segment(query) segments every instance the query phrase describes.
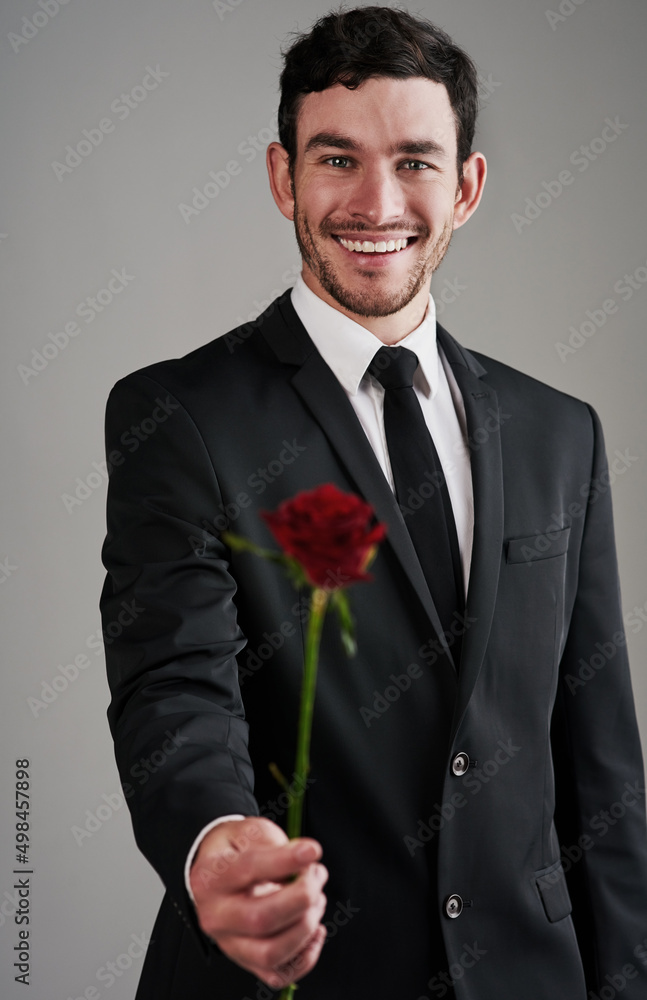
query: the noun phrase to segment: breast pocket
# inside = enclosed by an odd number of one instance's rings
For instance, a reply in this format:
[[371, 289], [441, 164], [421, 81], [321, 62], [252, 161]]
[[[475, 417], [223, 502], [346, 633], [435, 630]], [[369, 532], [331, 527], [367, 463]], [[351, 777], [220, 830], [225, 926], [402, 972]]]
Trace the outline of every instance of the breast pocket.
[[496, 607], [489, 645], [496, 658], [497, 677], [504, 678], [511, 705], [516, 699], [525, 712], [533, 714], [550, 711], [557, 681], [557, 667], [565, 620], [565, 587], [570, 527], [566, 526], [542, 533], [504, 539]]
[[508, 539], [505, 546], [506, 562], [510, 564], [519, 563], [525, 563], [530, 566], [540, 560], [555, 558], [567, 552], [571, 527], [564, 528], [524, 537]]

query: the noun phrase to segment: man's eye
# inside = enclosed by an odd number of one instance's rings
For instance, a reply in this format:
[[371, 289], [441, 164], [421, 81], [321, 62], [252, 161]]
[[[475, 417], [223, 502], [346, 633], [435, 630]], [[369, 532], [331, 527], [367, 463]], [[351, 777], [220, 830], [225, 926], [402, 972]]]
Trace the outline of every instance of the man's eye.
[[332, 165], [336, 167], [343, 167], [347, 165], [349, 161], [348, 158], [341, 156], [333, 156], [328, 158], [325, 162]]
[[429, 165], [421, 161], [415, 160], [409, 160], [404, 163], [407, 169], [416, 170], [422, 170], [429, 169]]

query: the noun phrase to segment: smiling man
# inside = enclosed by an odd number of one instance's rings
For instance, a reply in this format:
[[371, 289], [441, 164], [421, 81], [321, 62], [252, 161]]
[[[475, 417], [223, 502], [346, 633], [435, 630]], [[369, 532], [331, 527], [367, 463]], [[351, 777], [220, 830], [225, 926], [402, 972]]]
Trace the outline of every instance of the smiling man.
[[[281, 81], [280, 138], [266, 153], [270, 186], [280, 213], [293, 222], [304, 268], [296, 283], [248, 328], [234, 331], [179, 360], [152, 365], [120, 381], [111, 394], [106, 421], [108, 453], [164, 399], [172, 401], [168, 421], [111, 474], [102, 609], [107, 626], [126, 599], [142, 610], [106, 649], [112, 698], [109, 716], [138, 843], [167, 886], [140, 983], [137, 1000], [253, 1000], [298, 979], [303, 1000], [328, 1000], [339, 993], [357, 1000], [584, 1000], [621, 995], [627, 1000], [647, 998], [647, 850], [642, 763], [620, 609], [607, 470], [599, 421], [590, 407], [497, 362], [465, 350], [437, 322], [430, 284], [454, 234], [477, 209], [486, 180], [486, 159], [472, 148], [477, 106], [477, 74], [469, 58], [438, 27], [399, 10], [366, 7], [326, 16], [287, 50]], [[228, 549], [221, 536], [227, 526], [268, 548], [273, 543], [258, 512], [326, 481], [364, 497], [389, 528], [367, 584], [350, 592], [360, 652], [348, 661], [333, 621], [324, 628], [303, 839], [289, 843], [284, 831], [286, 804], [268, 765], [291, 773], [307, 610], [277, 566]], [[172, 730], [177, 747], [144, 781], [133, 780], [139, 760], [156, 758]]]
[[466, 222], [479, 203], [486, 177], [485, 158], [477, 152], [458, 164], [456, 125], [446, 87], [429, 78], [367, 77], [354, 89], [338, 82], [298, 103], [299, 153], [296, 148], [296, 130], [283, 126], [288, 149], [274, 142], [268, 149], [268, 165], [273, 195], [282, 213], [292, 220], [304, 264], [303, 281], [321, 299], [363, 325], [385, 344], [395, 343], [417, 326], [427, 311], [431, 274], [438, 268], [448, 248], [453, 230]]

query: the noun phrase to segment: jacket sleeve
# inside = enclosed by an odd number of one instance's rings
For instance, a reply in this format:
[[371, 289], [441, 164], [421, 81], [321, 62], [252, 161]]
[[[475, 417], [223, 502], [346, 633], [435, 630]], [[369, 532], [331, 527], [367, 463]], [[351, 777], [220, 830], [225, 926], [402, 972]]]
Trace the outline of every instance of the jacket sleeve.
[[647, 990], [647, 951], [642, 947], [647, 937], [647, 845], [643, 762], [634, 706], [620, 598], [613, 529], [609, 474], [600, 423], [592, 410], [594, 455], [590, 484], [584, 484], [583, 535], [575, 602], [560, 668], [560, 678], [552, 729], [557, 798], [555, 820], [573, 906], [573, 918], [590, 990], [598, 991], [624, 979], [624, 1000], [645, 1000]]
[[108, 713], [122, 785], [129, 805], [137, 844], [161, 877], [178, 911], [197, 933], [205, 950], [209, 946], [199, 927], [184, 882], [184, 864], [195, 837], [213, 819], [226, 814], [258, 815], [235, 657], [246, 643], [238, 626], [234, 600], [236, 586], [228, 567], [225, 547], [209, 529], [221, 500], [215, 471], [203, 439], [186, 409], [165, 389], [146, 375], [134, 374], [116, 384], [109, 397], [106, 415], [106, 444], [109, 472], [107, 531], [102, 556], [107, 573], [100, 601], [111, 701]]

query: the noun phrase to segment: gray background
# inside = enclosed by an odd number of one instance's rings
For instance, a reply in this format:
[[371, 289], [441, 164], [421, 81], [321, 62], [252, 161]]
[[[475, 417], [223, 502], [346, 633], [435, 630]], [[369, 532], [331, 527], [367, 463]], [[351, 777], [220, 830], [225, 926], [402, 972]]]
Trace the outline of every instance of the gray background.
[[[103, 411], [109, 388], [124, 373], [162, 358], [181, 355], [254, 315], [293, 280], [299, 260], [292, 230], [270, 200], [262, 150], [273, 133], [281, 41], [328, 9], [325, 0], [249, 0], [69, 1], [50, 17], [34, 0], [3, 0], [0, 21], [3, 162], [0, 250], [3, 309], [2, 420], [3, 521], [0, 543], [3, 655], [0, 771], [3, 808], [0, 831], [0, 987], [3, 997], [78, 998], [92, 985], [108, 1000], [130, 1000], [134, 995], [142, 958], [120, 958], [123, 971], [111, 984], [97, 976], [108, 961], [138, 950], [131, 936], [150, 932], [162, 890], [157, 877], [135, 848], [114, 765], [105, 714], [108, 698], [102, 655], [92, 647], [99, 624], [97, 602], [104, 574], [98, 557], [104, 530], [105, 480], [101, 473]], [[550, 23], [545, 0], [439, 0], [402, 5], [438, 21], [475, 58], [481, 75], [484, 102], [476, 144], [488, 157], [490, 174], [481, 208], [456, 239], [433, 284], [441, 320], [460, 340], [594, 404], [603, 419], [609, 453], [629, 451], [630, 463], [613, 488], [624, 611], [646, 606], [645, 533], [645, 320], [647, 293], [641, 284], [625, 301], [613, 285], [647, 264], [644, 188], [647, 7], [642, 0], [562, 0], [563, 19]], [[14, 760], [32, 758], [32, 986], [14, 984], [11, 950], [17, 939], [11, 912]], [[242, 168], [208, 206], [185, 222], [179, 208], [234, 158]], [[646, 629], [640, 628], [629, 639], [641, 729], [647, 737]], [[519, 233], [511, 217], [568, 168], [575, 180]], [[80, 163], [58, 178], [53, 165], [107, 116], [115, 127]], [[607, 116], [628, 126], [583, 172], [569, 160], [574, 151], [600, 137]], [[556, 348], [610, 297], [618, 310], [562, 360]], [[130, 278], [90, 323], [75, 310], [123, 268]], [[124, 119], [110, 106], [158, 66], [166, 75]], [[80, 331], [65, 344], [65, 325], [76, 319]], [[462, 286], [453, 303], [447, 303], [449, 282]], [[84, 501], [65, 506], [78, 488]], [[96, 827], [78, 843], [78, 829]]]

